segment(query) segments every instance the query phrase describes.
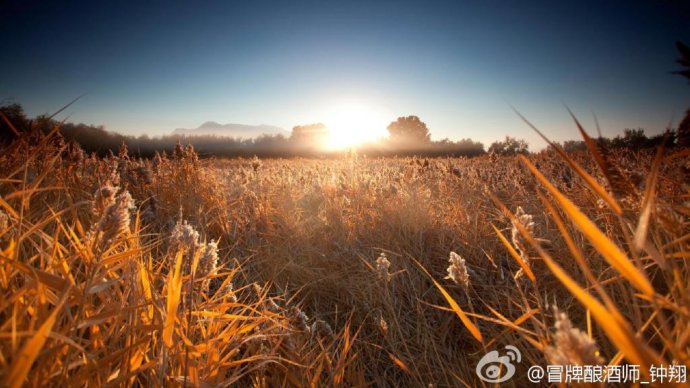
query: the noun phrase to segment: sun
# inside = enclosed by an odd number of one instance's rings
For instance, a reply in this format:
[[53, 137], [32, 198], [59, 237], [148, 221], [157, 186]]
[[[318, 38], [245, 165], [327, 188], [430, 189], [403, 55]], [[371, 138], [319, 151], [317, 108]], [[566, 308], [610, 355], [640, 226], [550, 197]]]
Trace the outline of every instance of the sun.
[[379, 109], [377, 109], [371, 104], [358, 101], [342, 101], [331, 106], [326, 113], [324, 122], [328, 128], [329, 132], [329, 137], [325, 146], [329, 149], [334, 150], [340, 150], [355, 147], [364, 143], [375, 141], [387, 135], [386, 127], [387, 123], [387, 116]]

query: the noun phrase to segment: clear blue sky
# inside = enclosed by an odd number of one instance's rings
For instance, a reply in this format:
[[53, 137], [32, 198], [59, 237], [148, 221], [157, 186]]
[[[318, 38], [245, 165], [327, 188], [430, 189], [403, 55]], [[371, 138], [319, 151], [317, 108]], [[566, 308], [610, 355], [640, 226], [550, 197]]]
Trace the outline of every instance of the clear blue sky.
[[612, 135], [627, 127], [644, 127], [651, 133], [660, 133], [674, 116], [676, 125], [690, 104], [690, 86], [683, 78], [668, 73], [677, 68], [675, 40], [690, 41], [690, 7], [681, 1], [484, 1], [468, 2], [280, 1], [194, 2], [168, 1], [143, 5], [138, 2], [72, 2], [68, 5], [29, 1], [9, 1], [0, 6], [0, 30], [2, 34], [0, 70], [0, 100], [9, 99], [22, 104], [31, 115], [55, 111], [78, 95], [87, 94], [65, 112], [74, 121], [105, 125], [107, 129], [123, 133], [159, 135], [180, 127], [195, 128], [205, 121], [276, 125], [285, 128], [322, 120], [323, 110], [343, 99], [361, 100], [394, 119], [398, 116], [415, 114], [428, 124], [434, 139], [471, 137], [486, 144], [507, 134], [528, 139], [536, 149], [543, 146], [509, 108], [511, 103], [555, 140], [578, 137], [562, 103], [569, 105], [594, 132], [592, 112], [596, 112], [605, 134]]

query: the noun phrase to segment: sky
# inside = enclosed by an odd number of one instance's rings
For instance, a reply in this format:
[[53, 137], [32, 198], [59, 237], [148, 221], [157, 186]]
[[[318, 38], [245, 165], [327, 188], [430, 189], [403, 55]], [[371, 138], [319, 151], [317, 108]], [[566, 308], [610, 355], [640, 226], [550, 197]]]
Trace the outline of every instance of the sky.
[[507, 135], [527, 139], [535, 149], [544, 145], [511, 109], [511, 104], [554, 140], [578, 138], [577, 130], [567, 112], [567, 105], [593, 133], [595, 114], [605, 135], [616, 135], [626, 128], [645, 128], [651, 135], [677, 124], [690, 104], [690, 83], [670, 71], [677, 70], [675, 40], [690, 42], [690, 5], [679, 0], [653, 1], [401, 1], [237, 1], [93, 2], [89, 1], [47, 2], [10, 0], [0, 3], [0, 101], [21, 103], [29, 115], [52, 113], [74, 99], [83, 96], [59, 116], [72, 121], [105, 126], [109, 130], [132, 135], [163, 135], [177, 128], [194, 128], [206, 122], [276, 125], [288, 130], [294, 126], [327, 120], [349, 112], [332, 112], [339, 106], [362, 107], [381, 130], [398, 116], [416, 115], [426, 122], [434, 139], [468, 137], [488, 144]]

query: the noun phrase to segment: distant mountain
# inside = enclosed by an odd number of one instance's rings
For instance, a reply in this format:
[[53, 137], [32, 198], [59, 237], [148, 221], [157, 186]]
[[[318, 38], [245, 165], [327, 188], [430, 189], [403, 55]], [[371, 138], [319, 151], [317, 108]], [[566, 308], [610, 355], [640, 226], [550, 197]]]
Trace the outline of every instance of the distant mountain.
[[250, 138], [255, 138], [261, 135], [266, 134], [272, 135], [279, 134], [289, 136], [289, 132], [279, 127], [268, 125], [263, 125], [225, 124], [221, 124], [213, 121], [209, 121], [202, 124], [200, 127], [193, 129], [178, 128], [173, 131], [173, 135], [214, 135], [226, 137], [241, 138], [245, 139]]

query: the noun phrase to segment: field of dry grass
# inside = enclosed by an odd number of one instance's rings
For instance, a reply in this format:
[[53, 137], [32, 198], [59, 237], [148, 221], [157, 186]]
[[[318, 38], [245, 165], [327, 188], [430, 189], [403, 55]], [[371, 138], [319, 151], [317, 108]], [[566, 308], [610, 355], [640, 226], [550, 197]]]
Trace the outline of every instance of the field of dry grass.
[[566, 364], [638, 364], [643, 367], [671, 363], [690, 365], [690, 226], [690, 168], [687, 150], [652, 153], [627, 152], [560, 155], [552, 151], [525, 157], [428, 159], [413, 158], [317, 160], [199, 160], [192, 149], [180, 147], [173, 155], [138, 161], [123, 151], [104, 160], [86, 155], [76, 146], [63, 144], [57, 136], [34, 133], [0, 148], [0, 381], [9, 386], [34, 385], [219, 386], [476, 386], [482, 384], [474, 369], [485, 352], [513, 344], [523, 355], [511, 384], [525, 385], [527, 365]]

